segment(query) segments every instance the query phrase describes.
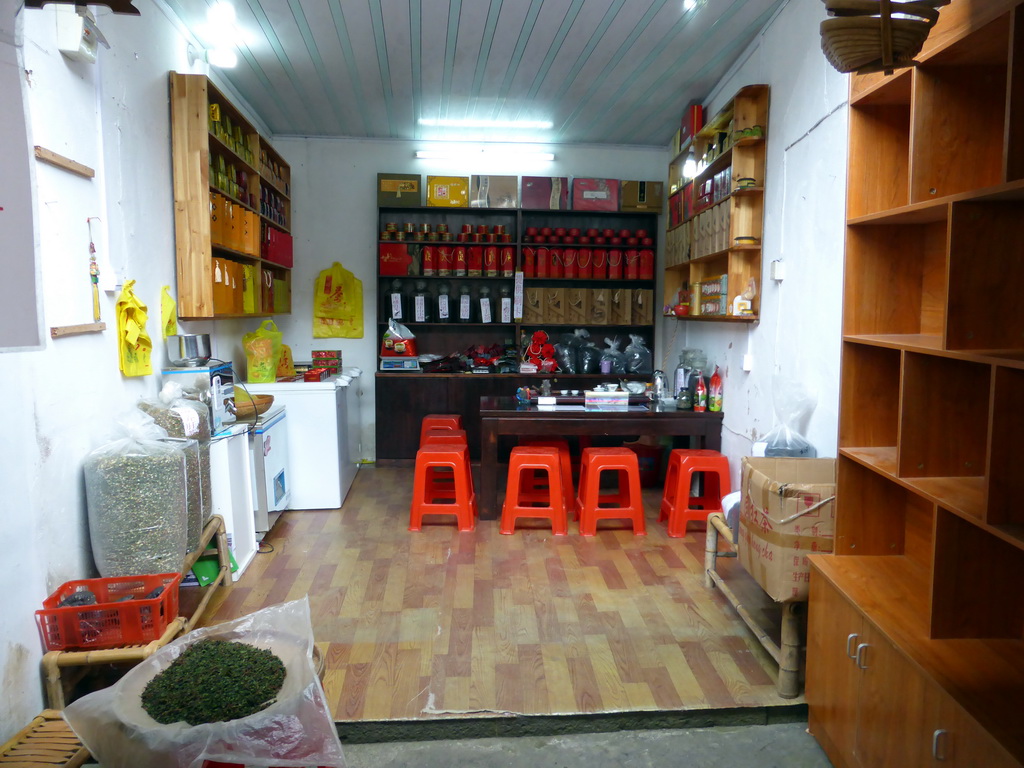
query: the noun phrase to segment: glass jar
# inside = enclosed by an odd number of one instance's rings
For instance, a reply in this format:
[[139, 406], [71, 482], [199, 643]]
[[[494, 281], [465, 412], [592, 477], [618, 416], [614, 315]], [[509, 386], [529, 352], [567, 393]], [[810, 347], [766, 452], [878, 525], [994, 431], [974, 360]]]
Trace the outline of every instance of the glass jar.
[[414, 322], [431, 322], [432, 318], [432, 298], [428, 289], [425, 281], [417, 281], [414, 286], [415, 290], [413, 296], [413, 318]]

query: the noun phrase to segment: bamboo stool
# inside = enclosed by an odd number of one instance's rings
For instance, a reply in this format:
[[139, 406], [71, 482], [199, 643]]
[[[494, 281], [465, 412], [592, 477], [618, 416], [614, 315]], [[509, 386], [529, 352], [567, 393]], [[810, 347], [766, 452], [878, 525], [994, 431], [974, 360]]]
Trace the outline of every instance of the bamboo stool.
[[147, 658], [179, 635], [191, 631], [200, 619], [215, 591], [227, 583], [230, 572], [230, 558], [225, 527], [222, 517], [214, 514], [206, 524], [198, 547], [186, 557], [181, 573], [187, 573], [199, 557], [205, 553], [207, 544], [215, 537], [220, 568], [217, 577], [204, 590], [203, 596], [190, 618], [178, 617], [170, 623], [161, 637], [145, 645], [134, 645], [117, 648], [86, 651], [50, 651], [43, 655], [42, 664], [46, 693], [49, 706], [56, 710], [63, 709], [66, 703], [62, 668], [81, 667], [121, 663], [137, 663]]
[[[763, 628], [755, 622], [754, 618], [716, 571], [717, 557], [736, 557], [735, 544], [724, 514], [720, 512], [712, 512], [707, 518], [707, 528], [705, 550], [705, 587], [710, 589], [717, 586], [761, 644], [779, 666], [777, 685], [778, 695], [782, 698], [794, 698], [799, 695], [802, 651], [803, 645], [800, 614], [805, 608], [805, 603], [800, 601], [789, 601], [782, 604], [781, 645], [776, 645]], [[720, 535], [732, 549], [718, 552], [718, 539]]]
[[90, 759], [90, 755], [58, 711], [47, 709], [36, 717], [10, 740], [0, 748], [0, 767], [21, 768], [78, 768]]

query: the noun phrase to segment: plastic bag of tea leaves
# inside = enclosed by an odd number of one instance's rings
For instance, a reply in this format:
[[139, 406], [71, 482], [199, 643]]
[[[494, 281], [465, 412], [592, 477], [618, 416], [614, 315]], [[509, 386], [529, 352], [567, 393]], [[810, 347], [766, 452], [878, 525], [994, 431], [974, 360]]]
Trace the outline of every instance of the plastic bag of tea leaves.
[[181, 385], [176, 382], [168, 382], [161, 391], [158, 399], [143, 399], [138, 402], [139, 409], [151, 416], [157, 425], [165, 429], [169, 437], [198, 441], [197, 452], [186, 452], [186, 476], [188, 509], [187, 532], [187, 551], [192, 552], [198, 547], [204, 528], [212, 513], [212, 490], [210, 470], [211, 433], [209, 408], [203, 403], [185, 397]]
[[[324, 766], [328, 768], [345, 768], [344, 755], [312, 657], [313, 641], [308, 598], [272, 606], [230, 622], [195, 630], [167, 645], [129, 671], [115, 685], [81, 697], [66, 707], [64, 717], [94, 758], [106, 768], [201, 768], [207, 761], [265, 767], [280, 766]], [[188, 649], [205, 639], [234, 641], [270, 651], [283, 661], [286, 672], [283, 684], [275, 699], [260, 712], [235, 719], [191, 725], [184, 722], [161, 724], [148, 714], [142, 703], [142, 695], [151, 681], [170, 667]], [[232, 696], [231, 674], [210, 675], [194, 681], [197, 691], [215, 688], [218, 695]]]
[[117, 424], [120, 437], [94, 450], [84, 458], [84, 471], [90, 536], [94, 560], [100, 575], [105, 578], [136, 575], [180, 572], [186, 555], [187, 501], [185, 441], [168, 441], [166, 432], [148, 415], [136, 409], [121, 415]]

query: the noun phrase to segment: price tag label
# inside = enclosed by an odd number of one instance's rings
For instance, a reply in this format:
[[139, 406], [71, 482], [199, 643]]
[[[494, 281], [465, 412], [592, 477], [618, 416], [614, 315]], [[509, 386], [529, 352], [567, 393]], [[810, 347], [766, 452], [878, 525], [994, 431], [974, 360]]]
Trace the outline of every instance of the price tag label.
[[492, 322], [491, 309], [491, 303], [489, 299], [480, 299], [481, 318], [481, 322], [488, 323]]
[[512, 323], [512, 306], [513, 302], [511, 297], [501, 297], [501, 318], [500, 322], [505, 323]]
[[425, 297], [422, 295], [417, 295], [414, 299], [414, 318], [415, 322], [426, 322], [426, 312]]
[[460, 321], [469, 321], [471, 316], [471, 297], [468, 295], [460, 295], [459, 316]]
[[450, 318], [449, 295], [445, 294], [441, 294], [438, 298], [438, 315], [440, 320], [446, 320]]
[[391, 293], [391, 314], [394, 319], [402, 319], [402, 309], [401, 294], [395, 293]]

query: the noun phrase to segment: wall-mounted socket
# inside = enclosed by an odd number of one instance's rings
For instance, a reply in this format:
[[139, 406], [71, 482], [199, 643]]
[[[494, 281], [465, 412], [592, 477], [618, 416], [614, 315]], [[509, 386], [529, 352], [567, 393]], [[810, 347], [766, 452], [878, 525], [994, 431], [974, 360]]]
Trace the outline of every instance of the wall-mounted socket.
[[742, 370], [746, 372], [751, 372], [753, 365], [753, 356], [750, 352], [743, 355], [742, 364]]
[[770, 276], [772, 280], [779, 281], [781, 282], [784, 278], [784, 263], [780, 260], [773, 260], [770, 264]]

